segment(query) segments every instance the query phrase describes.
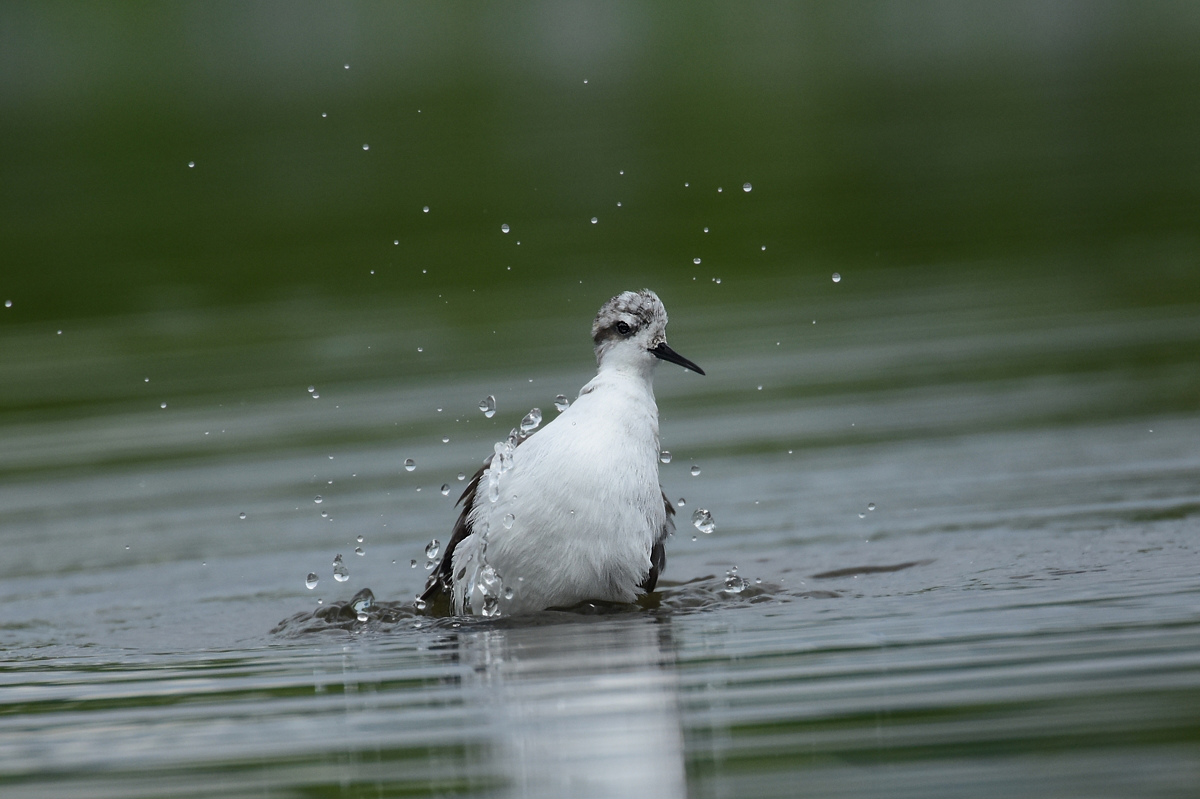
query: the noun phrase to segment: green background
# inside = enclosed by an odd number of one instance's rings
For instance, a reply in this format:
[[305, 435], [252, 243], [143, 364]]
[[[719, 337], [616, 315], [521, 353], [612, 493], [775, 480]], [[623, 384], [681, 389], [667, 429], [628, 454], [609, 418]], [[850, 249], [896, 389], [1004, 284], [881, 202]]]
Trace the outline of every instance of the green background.
[[124, 313], [217, 307], [295, 298], [457, 298], [442, 312], [451, 324], [492, 313], [491, 301], [556, 302], [567, 285], [599, 275], [615, 289], [721, 278], [730, 297], [760, 278], [853, 269], [972, 264], [992, 272], [1053, 273], [1117, 305], [1197, 300], [1200, 245], [1200, 7], [1192, 3], [959, 3], [773, 4], [725, 3], [337, 4], [291, 3], [159, 4], [5, 3], [0, 12], [0, 292], [13, 302], [0, 324]]

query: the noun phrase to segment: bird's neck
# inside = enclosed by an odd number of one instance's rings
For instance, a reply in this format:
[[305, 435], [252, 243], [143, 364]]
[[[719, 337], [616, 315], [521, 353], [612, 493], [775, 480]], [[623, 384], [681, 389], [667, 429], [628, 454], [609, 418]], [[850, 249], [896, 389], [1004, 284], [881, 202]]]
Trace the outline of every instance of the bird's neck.
[[634, 396], [643, 395], [653, 404], [654, 399], [653, 382], [654, 371], [652, 363], [649, 368], [623, 363], [601, 363], [597, 374], [581, 391], [581, 396], [597, 390], [611, 391]]
[[628, 362], [616, 360], [610, 362], [606, 361], [599, 364], [597, 378], [607, 381], [627, 381], [644, 385], [646, 391], [653, 393], [653, 384], [655, 361]]

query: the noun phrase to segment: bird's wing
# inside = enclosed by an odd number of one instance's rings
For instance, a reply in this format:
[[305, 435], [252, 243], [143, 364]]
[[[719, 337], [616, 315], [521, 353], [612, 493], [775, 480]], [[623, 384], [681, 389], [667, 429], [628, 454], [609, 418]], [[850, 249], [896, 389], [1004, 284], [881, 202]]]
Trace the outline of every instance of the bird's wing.
[[491, 464], [493, 456], [489, 456], [471, 479], [456, 505], [462, 504], [463, 508], [456, 522], [439, 564], [429, 577], [420, 598], [430, 605], [430, 609], [437, 613], [448, 613], [453, 589], [453, 555], [456, 548], [471, 532], [467, 521], [475, 503], [478, 487], [483, 475]]
[[666, 564], [665, 541], [674, 531], [675, 527], [674, 516], [676, 512], [673, 505], [663, 491], [663, 500], [666, 513], [664, 524], [654, 542], [651, 553], [651, 566], [646, 579], [638, 586], [646, 593], [653, 591], [660, 575], [665, 571]]
[[[420, 599], [426, 602], [433, 613], [449, 615], [450, 611], [450, 602], [453, 592], [453, 555], [458, 545], [474, 532], [469, 527], [468, 520], [476, 500], [478, 488], [485, 471], [489, 468], [494, 456], [493, 452], [473, 476], [456, 504], [462, 504], [463, 508], [455, 524], [439, 564], [429, 577]], [[534, 434], [521, 434], [515, 430], [510, 435], [514, 449]]]

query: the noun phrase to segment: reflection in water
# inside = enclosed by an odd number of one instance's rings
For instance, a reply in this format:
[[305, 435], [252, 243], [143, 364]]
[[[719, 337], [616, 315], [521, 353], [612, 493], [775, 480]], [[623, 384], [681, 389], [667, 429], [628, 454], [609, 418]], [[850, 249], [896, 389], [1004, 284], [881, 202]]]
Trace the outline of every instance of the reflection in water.
[[588, 620], [536, 626], [502, 626], [462, 633], [457, 642], [460, 659], [474, 670], [464, 683], [465, 698], [491, 733], [493, 761], [483, 769], [507, 779], [511, 797], [606, 797], [625, 796], [684, 797], [686, 792], [681, 721], [667, 619], [625, 617], [617, 620]]

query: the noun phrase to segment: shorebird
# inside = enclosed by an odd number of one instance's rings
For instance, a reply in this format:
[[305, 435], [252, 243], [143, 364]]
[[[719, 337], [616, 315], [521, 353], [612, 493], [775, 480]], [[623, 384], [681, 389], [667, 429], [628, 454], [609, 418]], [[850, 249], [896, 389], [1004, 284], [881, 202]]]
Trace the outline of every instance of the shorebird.
[[674, 530], [674, 509], [659, 483], [659, 426], [652, 378], [660, 359], [705, 375], [699, 366], [675, 352], [666, 342], [667, 313], [657, 294], [647, 289], [621, 293], [602, 305], [591, 327], [598, 368], [596, 376], [582, 388], [577, 399], [543, 428], [527, 435], [518, 429], [500, 442], [468, 485], [459, 501], [463, 507], [438, 567], [432, 572], [420, 600], [436, 612], [496, 616], [573, 606], [585, 601], [630, 602], [653, 589], [665, 566], [665, 541]]

